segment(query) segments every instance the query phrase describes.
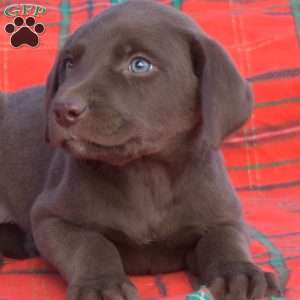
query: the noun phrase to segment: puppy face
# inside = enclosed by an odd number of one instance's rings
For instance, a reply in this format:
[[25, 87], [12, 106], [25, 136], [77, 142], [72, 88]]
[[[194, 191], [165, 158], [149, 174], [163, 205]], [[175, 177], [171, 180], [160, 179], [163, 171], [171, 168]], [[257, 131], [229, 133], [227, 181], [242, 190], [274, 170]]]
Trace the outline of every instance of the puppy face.
[[145, 155], [157, 154], [170, 146], [199, 126], [204, 133], [201, 114], [204, 98], [202, 94], [205, 72], [205, 65], [209, 65], [203, 45], [207, 39], [190, 19], [174, 9], [158, 4], [153, 1], [130, 1], [124, 4], [113, 7], [83, 26], [69, 39], [59, 55], [56, 63], [49, 77], [47, 88], [48, 138], [52, 144], [62, 146], [77, 158], [93, 160], [102, 160], [119, 166]]

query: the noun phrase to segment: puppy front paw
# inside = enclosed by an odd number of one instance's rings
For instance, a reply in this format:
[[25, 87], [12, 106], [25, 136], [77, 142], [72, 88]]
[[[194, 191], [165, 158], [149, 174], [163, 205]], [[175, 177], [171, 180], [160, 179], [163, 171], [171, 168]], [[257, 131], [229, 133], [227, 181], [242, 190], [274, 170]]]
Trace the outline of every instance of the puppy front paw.
[[229, 263], [218, 264], [211, 266], [205, 276], [204, 282], [208, 285], [210, 290], [216, 299], [221, 300], [256, 300], [271, 296], [281, 296], [281, 293], [279, 285], [274, 274], [268, 272], [264, 272], [253, 264], [248, 262], [227, 262]]
[[95, 280], [83, 281], [79, 283], [71, 284], [68, 289], [67, 300], [138, 300], [138, 294], [137, 290], [134, 286], [126, 277], [122, 276], [103, 276]]

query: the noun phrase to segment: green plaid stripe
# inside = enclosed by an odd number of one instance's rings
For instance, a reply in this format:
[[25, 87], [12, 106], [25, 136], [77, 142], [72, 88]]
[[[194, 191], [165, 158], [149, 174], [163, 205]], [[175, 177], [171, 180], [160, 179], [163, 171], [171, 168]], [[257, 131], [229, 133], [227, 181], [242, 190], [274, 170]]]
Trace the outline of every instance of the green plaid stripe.
[[69, 33], [70, 22], [70, 18], [71, 12], [69, 0], [62, 0], [60, 6], [61, 17], [60, 28], [59, 43], [60, 47], [62, 47]]
[[214, 300], [214, 299], [207, 288], [203, 286], [204, 287], [201, 287], [199, 291], [191, 294], [186, 297], [186, 300]]
[[298, 39], [299, 42], [300, 38], [300, 4], [299, 0], [290, 0], [290, 6], [292, 10], [292, 13], [294, 17], [296, 26], [296, 31]]

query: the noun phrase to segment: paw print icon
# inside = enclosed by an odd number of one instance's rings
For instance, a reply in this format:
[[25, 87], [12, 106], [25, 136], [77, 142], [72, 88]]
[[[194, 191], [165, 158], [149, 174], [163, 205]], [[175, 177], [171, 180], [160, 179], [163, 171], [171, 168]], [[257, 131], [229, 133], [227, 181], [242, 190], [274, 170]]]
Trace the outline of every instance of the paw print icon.
[[36, 23], [35, 18], [30, 16], [25, 19], [19, 16], [14, 19], [13, 23], [7, 23], [4, 29], [7, 33], [11, 35], [10, 40], [11, 38], [11, 45], [16, 48], [22, 45], [27, 45], [32, 47], [36, 47], [39, 43], [39, 35], [45, 31], [45, 26], [41, 23]]

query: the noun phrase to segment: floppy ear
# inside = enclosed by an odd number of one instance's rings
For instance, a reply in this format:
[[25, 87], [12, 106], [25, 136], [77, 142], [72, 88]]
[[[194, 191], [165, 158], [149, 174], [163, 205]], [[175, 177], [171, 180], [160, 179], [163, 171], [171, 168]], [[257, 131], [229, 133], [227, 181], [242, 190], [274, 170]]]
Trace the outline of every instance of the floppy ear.
[[243, 79], [238, 70], [221, 45], [204, 34], [199, 35], [193, 40], [192, 53], [196, 75], [199, 77], [202, 117], [203, 122], [202, 129], [202, 137], [207, 144], [214, 149], [218, 148], [226, 136], [243, 125], [251, 115], [252, 107], [252, 94], [249, 86], [245, 79]]
[[[60, 82], [61, 56], [59, 53], [50, 72], [47, 79], [45, 97], [45, 103], [46, 113], [48, 114], [52, 99], [55, 95], [58, 89]], [[48, 144], [49, 142], [49, 131], [48, 122], [46, 122], [45, 135], [45, 140]]]

